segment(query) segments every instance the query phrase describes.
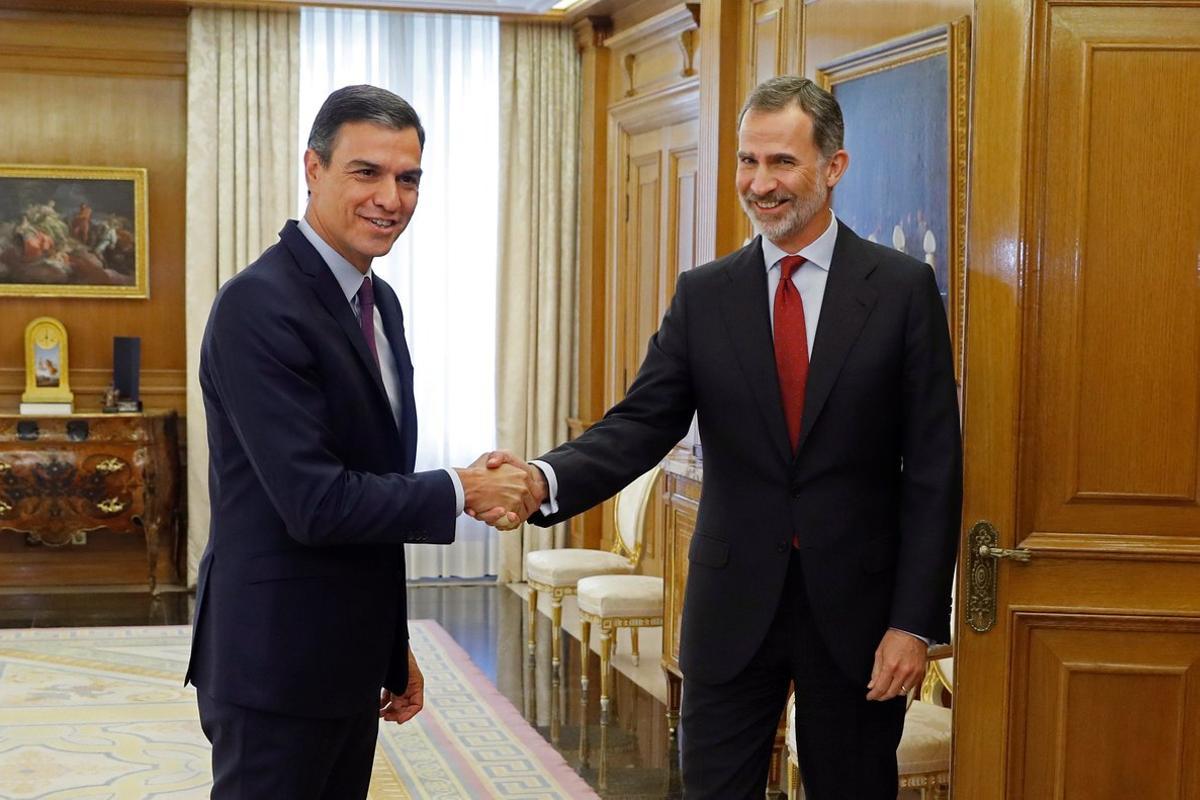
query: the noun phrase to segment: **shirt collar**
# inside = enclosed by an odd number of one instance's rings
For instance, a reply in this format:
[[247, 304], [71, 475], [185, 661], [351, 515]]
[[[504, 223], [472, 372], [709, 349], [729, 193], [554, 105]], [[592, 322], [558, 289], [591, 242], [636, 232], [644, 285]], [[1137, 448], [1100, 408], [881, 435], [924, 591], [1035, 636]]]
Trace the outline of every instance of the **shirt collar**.
[[[319, 253], [333, 274], [348, 301], [352, 300], [357, 294], [362, 285], [364, 276], [357, 268], [342, 256], [320, 236], [302, 216], [298, 222], [298, 228], [305, 237]], [[367, 276], [373, 276], [372, 270], [368, 269]]]
[[[838, 223], [835, 215], [830, 211], [830, 223], [822, 234], [815, 240], [795, 254], [804, 257], [807, 262], [827, 272], [830, 268], [838, 231]], [[774, 267], [784, 257], [791, 254], [785, 251], [763, 236], [761, 240], [765, 266], [768, 271]]]

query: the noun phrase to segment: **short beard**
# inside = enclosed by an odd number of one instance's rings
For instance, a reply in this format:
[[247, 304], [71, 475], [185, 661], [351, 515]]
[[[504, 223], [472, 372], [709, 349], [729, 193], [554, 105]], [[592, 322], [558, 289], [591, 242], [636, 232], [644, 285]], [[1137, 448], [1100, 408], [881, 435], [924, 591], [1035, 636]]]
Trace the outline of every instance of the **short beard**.
[[[747, 191], [739, 197], [743, 209], [751, 221], [757, 233], [776, 243], [789, 240], [803, 230], [817, 214], [825, 208], [829, 195], [829, 190], [823, 181], [817, 181], [813, 187], [813, 191], [803, 195], [775, 192], [764, 195], [756, 195]], [[770, 202], [775, 200], [792, 200], [790, 211], [780, 219], [768, 222], [760, 220], [753, 202]]]

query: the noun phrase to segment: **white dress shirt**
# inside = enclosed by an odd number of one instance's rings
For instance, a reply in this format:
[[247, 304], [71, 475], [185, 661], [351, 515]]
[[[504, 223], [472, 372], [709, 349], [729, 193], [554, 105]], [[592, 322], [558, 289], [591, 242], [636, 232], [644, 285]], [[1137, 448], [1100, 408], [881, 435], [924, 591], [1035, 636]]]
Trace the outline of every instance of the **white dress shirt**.
[[[358, 293], [366, 277], [374, 277], [370, 268], [365, 275], [320, 237], [303, 216], [298, 223], [299, 230], [320, 254], [338, 283], [356, 318], [361, 322]], [[373, 315], [376, 347], [383, 384], [392, 411], [394, 423], [399, 431], [403, 406], [397, 363], [391, 344], [386, 335], [381, 315], [376, 305], [376, 311]], [[465, 494], [460, 478], [454, 470], [445, 468], [454, 486], [456, 498], [456, 516], [463, 512], [465, 505]]]

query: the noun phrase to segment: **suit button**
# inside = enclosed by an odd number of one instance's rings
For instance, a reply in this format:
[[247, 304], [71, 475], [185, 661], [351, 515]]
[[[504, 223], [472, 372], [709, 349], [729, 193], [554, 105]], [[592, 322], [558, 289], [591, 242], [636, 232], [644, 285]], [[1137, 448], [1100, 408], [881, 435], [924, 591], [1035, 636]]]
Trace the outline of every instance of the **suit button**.
[[794, 484], [791, 488], [791, 494], [792, 498], [797, 499], [801, 497], [802, 492], [801, 488], [799, 484]]
[[777, 543], [777, 552], [781, 553], [785, 553], [788, 551], [789, 547], [788, 543], [782, 539], [781, 541]]

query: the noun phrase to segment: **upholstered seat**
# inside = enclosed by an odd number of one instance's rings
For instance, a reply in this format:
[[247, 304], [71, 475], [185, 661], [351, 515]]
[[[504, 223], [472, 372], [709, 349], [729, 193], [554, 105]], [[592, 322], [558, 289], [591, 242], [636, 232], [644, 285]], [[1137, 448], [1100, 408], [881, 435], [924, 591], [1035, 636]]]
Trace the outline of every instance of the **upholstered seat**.
[[637, 478], [618, 494], [614, 507], [614, 526], [616, 533], [611, 551], [571, 548], [532, 551], [525, 556], [526, 581], [529, 588], [529, 614], [528, 647], [531, 658], [536, 648], [537, 601], [539, 593], [549, 594], [551, 599], [552, 641], [552, 665], [556, 670], [561, 662], [562, 600], [567, 596], [575, 593], [578, 580], [589, 576], [619, 574], [628, 575], [635, 572], [642, 553], [642, 519], [661, 471], [661, 467], [656, 467]]
[[[663, 625], [664, 581], [659, 577], [630, 574], [607, 574], [580, 578], [576, 590], [581, 628], [581, 688], [585, 699], [588, 686], [586, 662], [590, 648], [590, 631], [593, 624], [600, 626], [601, 692], [601, 723], [606, 724], [609, 716], [611, 659], [617, 630], [627, 627], [630, 632], [634, 665], [639, 663], [638, 631], [640, 627]], [[615, 521], [619, 539], [625, 542], [627, 548], [633, 541], [636, 552], [640, 555], [646, 511], [649, 504], [650, 489], [657, 481], [660, 468], [656, 468], [628, 486], [618, 497], [615, 512]]]
[[919, 701], [912, 703], [906, 714], [902, 739], [897, 751], [899, 773], [904, 776], [949, 772], [951, 737], [951, 709]]
[[608, 575], [583, 578], [577, 586], [578, 611], [597, 617], [606, 618], [615, 617], [662, 617], [664, 605], [663, 578], [637, 575]]
[[633, 574], [634, 568], [627, 557], [611, 552], [576, 548], [541, 550], [528, 553], [526, 560], [526, 571], [527, 579], [549, 587], [574, 587], [580, 579], [590, 576], [608, 574]]
[[[581, 652], [585, 665], [588, 652], [591, 624], [600, 625], [601, 690], [600, 703], [602, 724], [607, 722], [609, 705], [610, 663], [615, 631], [621, 628], [630, 628], [634, 664], [639, 663], [638, 628], [649, 626], [661, 626], [663, 622], [664, 596], [664, 581], [659, 577], [635, 575], [608, 575], [582, 578], [577, 585], [577, 596], [581, 627]], [[581, 688], [587, 692], [587, 667], [581, 671]]]

